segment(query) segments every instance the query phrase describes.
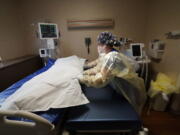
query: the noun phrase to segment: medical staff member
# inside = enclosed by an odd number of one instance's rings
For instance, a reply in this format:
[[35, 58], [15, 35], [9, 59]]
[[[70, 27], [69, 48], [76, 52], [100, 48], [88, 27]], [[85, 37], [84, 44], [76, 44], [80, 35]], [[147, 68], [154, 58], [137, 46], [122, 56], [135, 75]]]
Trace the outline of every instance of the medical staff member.
[[108, 32], [104, 32], [100, 33], [97, 39], [98, 45], [97, 44], [97, 49], [99, 54], [99, 58], [89, 63], [85, 64], [85, 68], [89, 68], [90, 69], [84, 71], [83, 76], [84, 77], [80, 78], [80, 82], [86, 84], [87, 86], [98, 87], [102, 87], [110, 83], [118, 93], [121, 93], [134, 107], [136, 111], [140, 113], [145, 102], [146, 98], [146, 93], [143, 79], [139, 77], [138, 76], [135, 72], [135, 68], [134, 61], [121, 53], [112, 48], [114, 47], [113, 46], [118, 44], [119, 41], [118, 41], [112, 33]]

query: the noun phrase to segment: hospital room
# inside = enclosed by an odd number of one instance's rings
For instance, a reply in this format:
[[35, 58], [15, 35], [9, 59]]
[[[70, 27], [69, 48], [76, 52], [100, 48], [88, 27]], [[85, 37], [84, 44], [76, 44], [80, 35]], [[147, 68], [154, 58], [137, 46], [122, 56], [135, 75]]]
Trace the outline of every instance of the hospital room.
[[0, 135], [180, 135], [180, 45], [180, 0], [0, 0]]

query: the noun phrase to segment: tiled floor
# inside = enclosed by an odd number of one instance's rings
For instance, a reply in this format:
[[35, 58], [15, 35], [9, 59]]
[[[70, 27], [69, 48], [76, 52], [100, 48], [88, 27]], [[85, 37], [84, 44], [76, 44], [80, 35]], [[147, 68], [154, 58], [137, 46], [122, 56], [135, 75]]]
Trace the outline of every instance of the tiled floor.
[[180, 135], [180, 116], [175, 115], [177, 116], [171, 114], [167, 112], [163, 112], [151, 111], [150, 115], [148, 117], [145, 112], [142, 115], [143, 121], [145, 126], [148, 127], [149, 131], [149, 135]]
[[64, 131], [66, 132], [63, 132], [63, 135], [69, 135], [68, 132]]
[[[117, 133], [79, 133], [76, 135], [121, 135], [123, 134]], [[66, 132], [64, 132], [63, 135], [70, 135]], [[125, 135], [124, 133], [123, 135]]]

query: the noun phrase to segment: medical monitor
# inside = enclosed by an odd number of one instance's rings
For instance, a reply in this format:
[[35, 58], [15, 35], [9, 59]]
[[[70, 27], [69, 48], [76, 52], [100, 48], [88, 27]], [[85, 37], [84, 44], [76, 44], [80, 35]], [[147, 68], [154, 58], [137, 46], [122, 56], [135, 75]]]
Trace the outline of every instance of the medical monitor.
[[142, 58], [142, 49], [144, 46], [144, 44], [140, 43], [133, 43], [131, 44], [130, 44], [132, 55], [134, 58]]
[[59, 37], [57, 24], [49, 23], [38, 23], [39, 33], [40, 39], [58, 39]]

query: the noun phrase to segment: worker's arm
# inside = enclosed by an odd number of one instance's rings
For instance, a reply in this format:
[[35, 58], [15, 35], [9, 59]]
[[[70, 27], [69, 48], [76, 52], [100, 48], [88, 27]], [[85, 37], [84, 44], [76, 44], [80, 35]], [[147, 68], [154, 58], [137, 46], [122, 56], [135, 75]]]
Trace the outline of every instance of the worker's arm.
[[111, 76], [111, 72], [110, 74], [109, 70], [104, 69], [99, 72], [96, 72], [96, 74], [90, 75], [84, 75], [83, 78], [80, 79], [80, 82], [86, 84], [88, 86], [98, 87], [102, 87], [106, 85], [110, 80], [112, 78]]
[[112, 78], [115, 76], [120, 77], [126, 76], [129, 72], [129, 69], [121, 58], [117, 53], [109, 53], [111, 54], [105, 56], [107, 57], [102, 61], [104, 63], [99, 62], [98, 65], [100, 65], [100, 69], [101, 70], [94, 68], [91, 70], [85, 72], [84, 75], [80, 80], [83, 84], [84, 83], [89, 86], [98, 87], [105, 86], [110, 80]]
[[98, 73], [99, 71], [100, 73], [101, 68], [101, 64], [98, 64], [94, 67], [84, 71], [83, 74], [84, 75], [94, 75]]

